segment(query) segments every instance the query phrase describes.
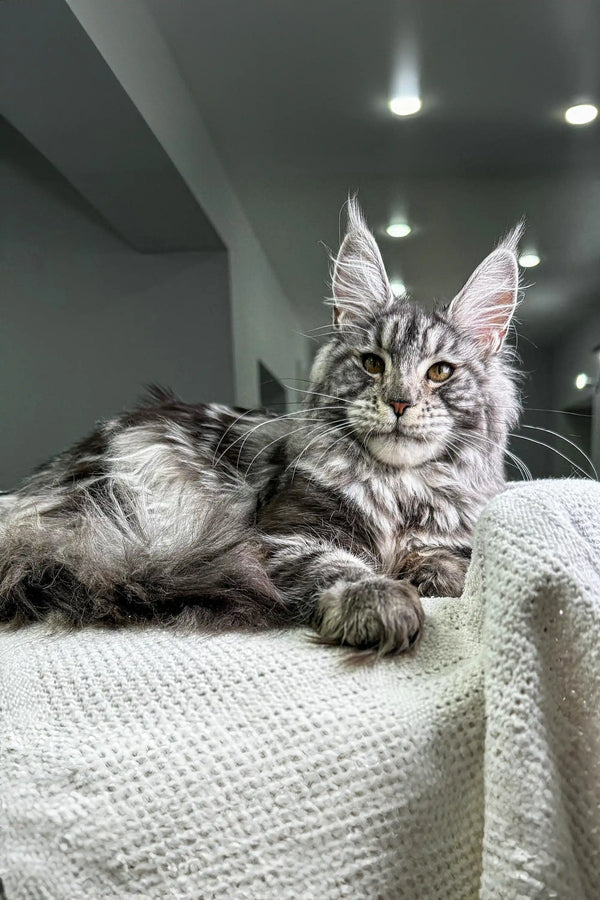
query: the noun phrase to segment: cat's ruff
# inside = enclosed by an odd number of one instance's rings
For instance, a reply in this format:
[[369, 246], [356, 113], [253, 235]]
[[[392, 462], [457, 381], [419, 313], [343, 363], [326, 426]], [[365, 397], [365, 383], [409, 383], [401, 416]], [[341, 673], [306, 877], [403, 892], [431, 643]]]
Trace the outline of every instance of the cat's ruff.
[[503, 489], [505, 440], [519, 413], [510, 349], [504, 343], [518, 295], [517, 229], [479, 266], [449, 307], [427, 312], [393, 295], [377, 245], [355, 201], [348, 202], [348, 230], [334, 264], [331, 336], [317, 354], [303, 407], [285, 416], [235, 410], [219, 405], [188, 405], [167, 392], [157, 391], [146, 405], [100, 425], [89, 438], [57, 457], [3, 501], [0, 523], [0, 620], [15, 624], [48, 619], [66, 625], [161, 622], [209, 628], [295, 623], [313, 625], [323, 639], [381, 653], [399, 652], [418, 641], [423, 618], [418, 594], [456, 596], [462, 592], [474, 524], [485, 503]]

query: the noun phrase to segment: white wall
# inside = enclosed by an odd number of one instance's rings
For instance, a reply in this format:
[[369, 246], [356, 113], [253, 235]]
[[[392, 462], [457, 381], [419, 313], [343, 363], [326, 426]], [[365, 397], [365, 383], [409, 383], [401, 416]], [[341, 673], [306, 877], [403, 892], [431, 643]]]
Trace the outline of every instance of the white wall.
[[310, 350], [309, 343], [301, 334], [301, 323], [276, 277], [226, 174], [191, 93], [143, 0], [129, 0], [123, 3], [108, 3], [103, 0], [67, 0], [68, 4], [188, 185], [228, 248], [230, 263], [236, 400], [242, 407], [258, 404], [258, 359], [262, 360], [277, 377], [285, 380], [307, 372]]
[[2, 199], [0, 229], [0, 489], [9, 489], [35, 466], [87, 433], [96, 419], [108, 417], [135, 402], [148, 382], [170, 385], [186, 400], [233, 402], [232, 347], [226, 252], [143, 254], [133, 251], [108, 229], [55, 170], [6, 124], [0, 126], [0, 195]]

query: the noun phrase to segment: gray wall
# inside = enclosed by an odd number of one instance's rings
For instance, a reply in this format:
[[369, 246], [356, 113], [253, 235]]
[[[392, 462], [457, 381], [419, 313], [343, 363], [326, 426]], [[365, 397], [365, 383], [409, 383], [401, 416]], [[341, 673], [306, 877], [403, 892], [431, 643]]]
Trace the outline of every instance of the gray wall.
[[[69, 6], [177, 169], [228, 248], [230, 262], [235, 387], [236, 401], [243, 406], [253, 407], [259, 403], [258, 361], [262, 361], [282, 382], [307, 376], [312, 344], [303, 335], [303, 317], [293, 308], [272, 267], [233, 188], [199, 112], [197, 103], [154, 19], [144, 0], [129, 0], [125, 3], [107, 3], [102, 0], [67, 0]], [[300, 395], [290, 390], [290, 399], [296, 401]], [[285, 231], [287, 221], [281, 221], [281, 228]], [[298, 215], [292, 207], [289, 216]]]
[[[600, 311], [591, 310], [550, 344], [536, 348], [530, 341], [522, 341], [519, 350], [522, 361], [524, 404], [522, 427], [517, 430], [518, 437], [511, 440], [510, 448], [526, 462], [535, 477], [583, 477], [584, 473], [592, 475], [592, 469], [584, 457], [571, 442], [593, 457], [596, 467], [600, 471], [600, 409], [594, 418], [590, 415], [593, 391], [591, 387], [579, 391], [575, 385], [576, 376], [581, 372], [597, 378], [600, 368], [600, 361], [591, 349], [600, 343]], [[532, 443], [533, 439], [551, 445], [554, 451]], [[512, 470], [510, 478], [517, 479], [519, 474]], [[596, 444], [592, 439], [596, 431]]]
[[[588, 441], [587, 452], [593, 449], [595, 453], [594, 462], [596, 467], [600, 472], [600, 410], [596, 401], [596, 414], [591, 421], [582, 416], [584, 408], [592, 405], [592, 388], [588, 387], [583, 390], [578, 390], [575, 385], [575, 378], [580, 373], [586, 373], [597, 380], [600, 373], [600, 357], [592, 352], [594, 347], [600, 344], [600, 309], [596, 303], [596, 307], [577, 319], [575, 324], [556, 341], [553, 348], [554, 356], [554, 366], [553, 385], [556, 407], [580, 414], [563, 417], [564, 426], [563, 433], [581, 445]], [[557, 458], [555, 470], [557, 474], [569, 474], [570, 466]], [[585, 462], [580, 455], [567, 446], [566, 453], [586, 469]]]
[[554, 373], [554, 390], [557, 401], [561, 407], [568, 407], [580, 404], [589, 394], [589, 390], [579, 391], [575, 385], [575, 378], [579, 373], [584, 372], [593, 377], [598, 375], [600, 363], [597, 357], [592, 351], [594, 347], [600, 344], [600, 307], [577, 319], [572, 328], [562, 334], [554, 345], [555, 362]]
[[35, 465], [85, 434], [97, 418], [106, 417], [135, 402], [148, 382], [171, 385], [185, 400], [233, 401], [234, 388], [227, 256], [225, 252], [150, 254], [136, 253], [114, 235], [54, 169], [6, 124], [0, 124], [0, 195], [2, 199], [0, 226], [0, 489], [10, 488]]
[[[521, 459], [529, 468], [534, 478], [552, 477], [554, 473], [553, 452], [533, 441], [548, 443], [548, 434], [534, 429], [541, 428], [557, 430], [557, 416], [549, 411], [554, 408], [552, 373], [553, 369], [553, 355], [550, 349], [537, 346], [523, 337], [519, 337], [518, 350], [520, 361], [518, 368], [523, 377], [520, 383], [523, 402], [523, 412], [520, 419], [520, 427], [514, 429], [514, 434], [509, 443], [509, 449]], [[510, 480], [521, 480], [521, 476], [514, 464], [507, 464], [507, 475]]]

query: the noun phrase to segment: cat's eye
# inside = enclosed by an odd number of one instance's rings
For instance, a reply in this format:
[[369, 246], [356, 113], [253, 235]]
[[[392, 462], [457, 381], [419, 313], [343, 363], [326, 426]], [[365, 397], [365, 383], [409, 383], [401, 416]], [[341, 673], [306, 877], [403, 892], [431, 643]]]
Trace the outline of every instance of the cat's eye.
[[385, 363], [382, 358], [374, 354], [364, 354], [362, 357], [362, 363], [365, 370], [371, 375], [381, 374], [385, 369]]
[[438, 383], [445, 381], [454, 373], [454, 367], [445, 362], [439, 362], [430, 367], [427, 373], [427, 378], [431, 381]]

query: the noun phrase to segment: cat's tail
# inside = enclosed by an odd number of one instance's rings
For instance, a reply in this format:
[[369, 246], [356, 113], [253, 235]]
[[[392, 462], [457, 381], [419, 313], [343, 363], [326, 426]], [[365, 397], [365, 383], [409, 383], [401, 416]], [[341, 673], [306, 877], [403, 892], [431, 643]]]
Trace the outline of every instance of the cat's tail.
[[67, 497], [44, 504], [30, 500], [17, 502], [0, 521], [0, 622], [15, 625], [44, 620], [62, 626], [100, 625], [116, 626], [157, 622], [216, 630], [282, 625], [286, 618], [284, 602], [267, 574], [260, 538], [252, 526], [253, 511], [245, 500], [230, 495], [214, 501], [209, 509], [175, 509], [169, 517], [152, 508], [148, 498], [119, 495], [107, 484], [95, 498], [88, 496], [77, 511]]

